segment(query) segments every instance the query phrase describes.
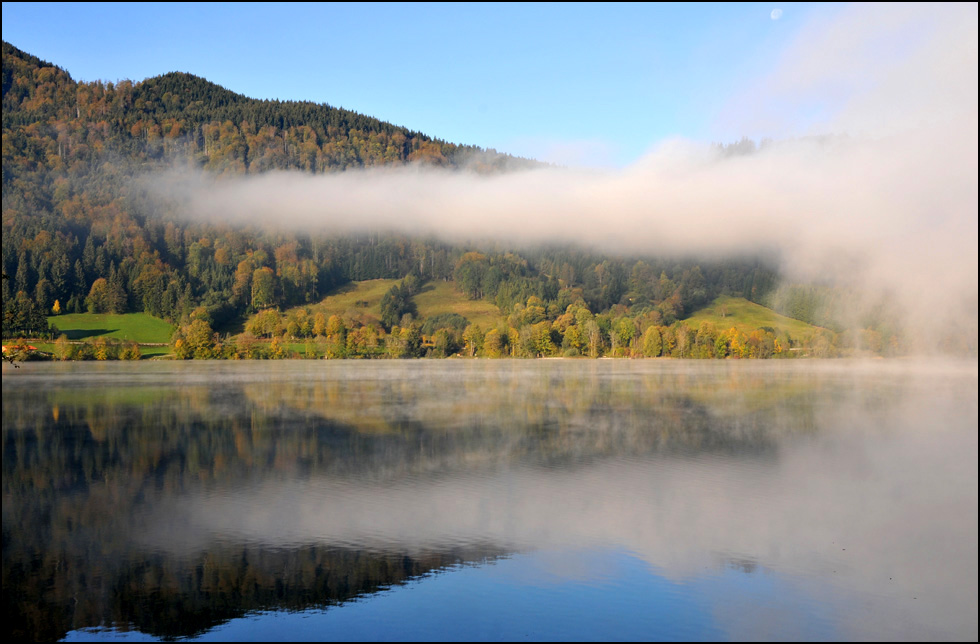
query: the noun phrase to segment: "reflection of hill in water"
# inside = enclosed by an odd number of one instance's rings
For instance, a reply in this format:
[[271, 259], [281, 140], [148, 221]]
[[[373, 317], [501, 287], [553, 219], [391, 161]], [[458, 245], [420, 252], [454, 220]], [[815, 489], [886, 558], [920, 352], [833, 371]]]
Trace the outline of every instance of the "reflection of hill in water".
[[58, 640], [74, 629], [109, 625], [136, 630], [166, 639], [193, 636], [252, 611], [324, 608], [391, 587], [451, 566], [471, 562], [482, 562], [501, 554], [492, 550], [446, 551], [416, 555], [393, 553], [378, 553], [313, 546], [289, 550], [217, 547], [185, 560], [132, 549], [107, 555], [99, 544], [73, 552], [17, 549], [8, 553], [8, 530], [5, 516], [3, 573], [5, 630], [17, 640]]
[[25, 638], [57, 639], [71, 629], [127, 622], [143, 631], [166, 637], [190, 636], [252, 609], [299, 609], [335, 603], [453, 564], [502, 554], [505, 544], [440, 549], [438, 553], [370, 553], [323, 544], [284, 548], [223, 544], [173, 554], [149, 546], [134, 536], [154, 510], [192, 495], [248, 483], [319, 478], [381, 482], [420, 477], [453, 481], [452, 473], [516, 465], [574, 470], [583, 463], [643, 456], [709, 452], [770, 460], [780, 437], [813, 430], [818, 404], [804, 382], [776, 388], [768, 379], [704, 380], [669, 374], [642, 378], [607, 378], [584, 372], [558, 377], [551, 373], [502, 374], [498, 371], [474, 372], [456, 380], [417, 376], [377, 379], [348, 377], [247, 381], [125, 383], [95, 388], [76, 382], [22, 388], [4, 381], [3, 428], [3, 589], [7, 629]]

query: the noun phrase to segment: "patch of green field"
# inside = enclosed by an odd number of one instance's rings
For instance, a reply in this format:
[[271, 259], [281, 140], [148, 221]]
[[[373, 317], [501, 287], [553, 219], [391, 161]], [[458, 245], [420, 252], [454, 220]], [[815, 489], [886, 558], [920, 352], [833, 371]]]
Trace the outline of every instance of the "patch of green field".
[[[472, 323], [478, 324], [485, 330], [494, 327], [501, 318], [497, 306], [482, 300], [470, 300], [462, 293], [456, 290], [451, 282], [433, 281], [423, 286], [422, 291], [413, 297], [420, 319], [446, 313], [456, 313], [466, 318]], [[381, 320], [380, 302], [385, 293], [401, 281], [390, 279], [377, 279], [350, 283], [330, 293], [319, 303], [309, 307], [312, 313], [322, 312], [328, 316], [336, 314], [342, 317], [351, 317], [360, 320], [364, 323]]]
[[420, 293], [413, 298], [421, 318], [425, 318], [447, 313], [456, 313], [466, 318], [473, 324], [477, 324], [485, 331], [496, 326], [501, 317], [497, 306], [484, 300], [468, 300], [466, 295], [458, 291], [451, 282], [434, 281], [425, 285]]
[[804, 322], [783, 316], [765, 307], [742, 298], [726, 296], [719, 296], [708, 306], [696, 312], [684, 321], [689, 327], [697, 329], [702, 322], [707, 322], [720, 331], [734, 327], [747, 335], [759, 328], [770, 327], [780, 334], [786, 334], [793, 338], [801, 339], [810, 337], [823, 329]]
[[328, 317], [335, 314], [344, 317], [353, 317], [366, 322], [370, 319], [380, 320], [380, 303], [384, 294], [401, 281], [390, 279], [376, 279], [349, 283], [335, 290], [329, 294], [319, 303], [309, 307], [314, 315], [318, 312], [322, 312]]
[[302, 358], [314, 357], [319, 358], [323, 358], [324, 348], [312, 340], [305, 342], [290, 342], [286, 343], [287, 350], [291, 356], [294, 354]]
[[101, 336], [122, 340], [134, 341], [140, 343], [169, 343], [173, 330], [173, 326], [163, 320], [144, 313], [110, 314], [68, 314], [48, 317], [48, 321], [59, 329], [59, 334], [64, 333], [69, 340], [90, 340]]
[[171, 347], [169, 345], [165, 346], [150, 346], [140, 345], [140, 351], [141, 357], [144, 359], [160, 356], [168, 355], [171, 351]]

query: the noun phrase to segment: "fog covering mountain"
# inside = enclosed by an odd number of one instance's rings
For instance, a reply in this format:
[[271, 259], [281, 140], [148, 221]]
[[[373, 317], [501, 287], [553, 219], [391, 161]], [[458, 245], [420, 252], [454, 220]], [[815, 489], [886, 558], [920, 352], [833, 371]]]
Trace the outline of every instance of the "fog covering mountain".
[[[841, 23], [813, 26], [758, 89], [761, 98], [735, 100], [733, 118], [763, 104], [765, 99], [818, 93], [837, 78], [852, 90], [826, 135], [795, 136], [758, 146], [744, 139], [729, 146], [704, 147], [680, 140], [667, 142], [626, 170], [609, 171], [554, 167], [469, 146], [451, 144], [349, 111], [307, 103], [247, 99], [187, 73], [173, 73], [136, 83], [76, 83], [66, 72], [4, 43], [3, 55], [3, 182], [5, 302], [44, 313], [57, 301], [62, 310], [146, 311], [179, 324], [199, 309], [214, 328], [266, 308], [313, 304], [339, 284], [378, 277], [453, 281], [465, 297], [490, 300], [513, 322], [497, 331], [519, 345], [522, 328], [549, 321], [551, 339], [531, 356], [586, 348], [568, 345], [560, 318], [573, 303], [596, 317], [600, 354], [631, 353], [649, 328], [669, 329], [684, 358], [697, 328], [676, 333], [676, 324], [720, 294], [741, 296], [827, 329], [819, 354], [834, 355], [858, 349], [884, 354], [931, 352], [976, 355], [976, 136], [976, 94], [957, 80], [976, 65], [976, 16], [948, 6], [921, 23], [924, 36], [887, 59], [875, 47], [916, 21], [917, 10], [905, 10], [880, 23], [866, 10], [848, 9]], [[800, 65], [841, 41], [870, 81], [857, 81], [835, 63]], [[384, 327], [412, 309], [406, 300]]]
[[[445, 242], [434, 229], [391, 231], [382, 223], [335, 232], [271, 227], [283, 220], [277, 212], [242, 228], [219, 217], [189, 218], [185, 208], [161, 198], [157, 177], [175, 175], [233, 185], [232, 180], [277, 171], [282, 176], [316, 176], [379, 166], [466, 172], [467, 176], [492, 176], [543, 165], [470, 146], [450, 144], [382, 121], [324, 105], [247, 99], [190, 74], [174, 73], [136, 83], [78, 83], [64, 70], [3, 43], [4, 213], [3, 257], [9, 300], [21, 291], [40, 309], [48, 311], [56, 299], [64, 311], [82, 311], [96, 281], [105, 280], [105, 310], [147, 312], [177, 322], [200, 304], [209, 307], [215, 323], [259, 309], [250, 302], [252, 276], [263, 268], [273, 272], [275, 283], [271, 304], [285, 306], [317, 301], [326, 291], [349, 280], [403, 277], [413, 272], [421, 279], [453, 280], [460, 260], [468, 251], [483, 250], [483, 271], [492, 273], [476, 291], [507, 309], [533, 295], [552, 302], [562, 287], [577, 287], [596, 313], [623, 300], [637, 259], [561, 247], [529, 250], [483, 240]], [[711, 290], [759, 296], [773, 280], [771, 268], [756, 258], [701, 267], [702, 280], [690, 277], [694, 262], [670, 256], [640, 267], [641, 290], [656, 291], [662, 273], [670, 283], [665, 292], [645, 298], [652, 305], [673, 297], [675, 310], [686, 294], [677, 293], [679, 281], [706, 281]], [[698, 284], [687, 308], [703, 304], [711, 293]]]

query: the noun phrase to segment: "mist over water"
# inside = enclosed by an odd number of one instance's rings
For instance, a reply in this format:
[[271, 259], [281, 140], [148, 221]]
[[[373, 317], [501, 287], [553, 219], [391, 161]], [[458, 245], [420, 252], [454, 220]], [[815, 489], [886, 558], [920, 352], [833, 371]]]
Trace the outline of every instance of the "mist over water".
[[[977, 629], [977, 363], [810, 361], [411, 361], [358, 363], [216, 363], [37, 365], [3, 374], [5, 589], [27, 597], [51, 582], [56, 590], [38, 603], [50, 623], [61, 624], [62, 605], [78, 606], [68, 630], [116, 622], [161, 636], [186, 636], [261, 611], [290, 610], [349, 629], [324, 632], [386, 639], [452, 633], [464, 638], [486, 636], [483, 612], [544, 637], [575, 623], [576, 636], [616, 637], [603, 616], [622, 613], [623, 637], [854, 639], [973, 639]], [[418, 602], [406, 630], [374, 631], [403, 602]], [[449, 616], [435, 607], [452, 601], [445, 595], [482, 597], [481, 604]], [[634, 603], [642, 596], [682, 607], [665, 615]], [[103, 603], [104, 591], [127, 587], [123, 604]], [[347, 621], [348, 611], [379, 611], [373, 619]], [[542, 603], [533, 616], [519, 611], [531, 595]], [[354, 596], [375, 598], [365, 607], [346, 603]], [[188, 627], [166, 621], [174, 610]], [[576, 616], [581, 600], [594, 608]]]

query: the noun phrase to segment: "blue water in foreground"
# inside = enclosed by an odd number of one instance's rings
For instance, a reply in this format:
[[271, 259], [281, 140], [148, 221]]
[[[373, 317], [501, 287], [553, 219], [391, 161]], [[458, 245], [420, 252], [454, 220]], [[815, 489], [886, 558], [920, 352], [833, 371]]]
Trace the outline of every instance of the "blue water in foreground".
[[[344, 641], [583, 640], [628, 640], [653, 641], [749, 639], [840, 639], [830, 606], [816, 605], [797, 588], [772, 573], [728, 569], [710, 572], [684, 581], [672, 581], [656, 574], [647, 563], [623, 551], [592, 551], [519, 555], [481, 565], [462, 565], [335, 607], [294, 612], [262, 612], [234, 620], [194, 639], [200, 641], [274, 641], [288, 633], [291, 639]], [[106, 629], [72, 632], [65, 641], [113, 640], [147, 641], [144, 635]], [[588, 579], [567, 578], [560, 573], [563, 559], [574, 559], [575, 566], [589, 571]]]
[[25, 365], [3, 371], [3, 633], [18, 640], [148, 640], [975, 640], [977, 636], [977, 363], [802, 361], [574, 361], [456, 361]]

